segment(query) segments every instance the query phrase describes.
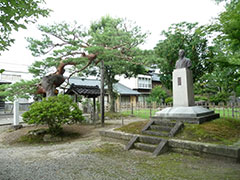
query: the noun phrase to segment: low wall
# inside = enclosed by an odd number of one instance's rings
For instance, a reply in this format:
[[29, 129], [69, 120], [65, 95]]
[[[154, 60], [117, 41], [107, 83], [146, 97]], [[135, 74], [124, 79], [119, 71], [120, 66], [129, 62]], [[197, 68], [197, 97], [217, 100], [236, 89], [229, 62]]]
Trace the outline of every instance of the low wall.
[[[169, 139], [168, 142], [169, 147], [173, 149], [173, 150], [177, 149], [188, 150], [197, 152], [202, 153], [219, 156], [229, 158], [235, 160], [237, 161], [235, 162], [240, 162], [240, 147], [231, 146], [219, 145], [190, 141], [175, 139]], [[103, 139], [111, 140], [119, 142], [125, 144], [127, 144], [130, 139], [134, 136], [137, 136], [135, 135], [118, 131], [114, 131], [113, 129], [110, 130], [104, 131], [100, 131], [100, 134]], [[154, 137], [152, 138], [156, 139], [159, 137]], [[143, 135], [136, 135], [140, 137]]]

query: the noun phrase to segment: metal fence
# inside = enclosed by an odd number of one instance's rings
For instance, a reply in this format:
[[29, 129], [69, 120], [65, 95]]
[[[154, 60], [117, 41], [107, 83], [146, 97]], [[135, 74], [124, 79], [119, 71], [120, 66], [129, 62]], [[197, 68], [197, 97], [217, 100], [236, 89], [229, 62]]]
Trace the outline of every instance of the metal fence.
[[[139, 103], [141, 102], [133, 104], [129, 103], [123, 103], [119, 106], [116, 106], [115, 108], [116, 112], [118, 112], [133, 115], [138, 115], [143, 114], [143, 117], [152, 117], [157, 111], [161, 111], [163, 109], [167, 107], [172, 107], [172, 103], [166, 104], [167, 103], [162, 104], [152, 103]], [[227, 103], [229, 104], [219, 103], [218, 104], [203, 102], [198, 102], [197, 101], [196, 106], [202, 106], [211, 110], [213, 110], [216, 112], [214, 113], [219, 113], [221, 118], [233, 118], [240, 119], [240, 104], [238, 103]], [[106, 108], [107, 111], [110, 108]]]

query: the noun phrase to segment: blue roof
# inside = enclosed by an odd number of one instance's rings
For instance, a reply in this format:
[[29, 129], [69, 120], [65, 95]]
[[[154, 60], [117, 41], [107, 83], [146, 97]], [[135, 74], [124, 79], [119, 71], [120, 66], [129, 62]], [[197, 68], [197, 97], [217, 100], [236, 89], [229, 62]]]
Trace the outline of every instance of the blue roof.
[[[69, 81], [70, 84], [80, 85], [89, 86], [96, 86], [100, 87], [100, 80], [92, 79], [77, 78], [73, 77], [75, 78], [70, 78]], [[127, 87], [120, 83], [115, 83], [113, 86], [114, 90], [118, 93], [122, 95], [140, 95], [142, 94], [138, 92]], [[107, 89], [107, 87], [104, 88]]]
[[89, 86], [99, 86], [100, 88], [100, 80], [92, 79], [77, 78], [73, 77], [75, 78], [70, 78], [69, 81], [70, 84], [80, 85]]
[[158, 74], [154, 73], [152, 75], [152, 81], [159, 81], [160, 83], [160, 78]]

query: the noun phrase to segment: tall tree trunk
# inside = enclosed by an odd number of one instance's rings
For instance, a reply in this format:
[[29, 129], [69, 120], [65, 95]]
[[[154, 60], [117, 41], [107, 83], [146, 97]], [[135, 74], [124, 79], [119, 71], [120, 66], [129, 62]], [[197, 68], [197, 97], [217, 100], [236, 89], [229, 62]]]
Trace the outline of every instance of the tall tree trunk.
[[110, 98], [110, 112], [115, 112], [115, 94], [113, 90], [113, 83], [112, 82], [108, 82], [108, 91]]
[[101, 101], [100, 99], [101, 105], [101, 118], [102, 128], [104, 125], [104, 70], [105, 72], [104, 67], [104, 62], [105, 61], [101, 60], [101, 87], [100, 91], [101, 89], [100, 97]]
[[[76, 65], [76, 63], [75, 62], [71, 62], [63, 63], [65, 62], [60, 62], [59, 66], [57, 67], [57, 71], [54, 73], [43, 77], [40, 83], [37, 87], [37, 94], [45, 94], [47, 98], [48, 97], [56, 95], [56, 87], [59, 87], [65, 80], [64, 76], [63, 75], [65, 71], [65, 66], [70, 65]], [[82, 57], [86, 57], [88, 59], [88, 63], [79, 71], [81, 71], [85, 69], [97, 58], [97, 54], [90, 54], [86, 55], [85, 53], [81, 53], [82, 55]]]

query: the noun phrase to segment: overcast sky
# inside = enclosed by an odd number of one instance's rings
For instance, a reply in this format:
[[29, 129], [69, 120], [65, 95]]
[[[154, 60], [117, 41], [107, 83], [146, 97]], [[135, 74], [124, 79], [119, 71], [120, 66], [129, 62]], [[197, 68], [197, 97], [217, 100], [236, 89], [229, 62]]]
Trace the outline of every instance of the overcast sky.
[[30, 65], [34, 61], [34, 57], [32, 57], [30, 51], [26, 49], [27, 43], [24, 37], [37, 37], [39, 33], [36, 28], [36, 24], [50, 24], [54, 22], [62, 22], [60, 21], [72, 22], [75, 20], [80, 24], [87, 26], [93, 21], [99, 20], [103, 16], [108, 15], [115, 17], [126, 18], [130, 20], [135, 21], [137, 25], [141, 26], [143, 31], [149, 31], [151, 34], [143, 47], [146, 49], [152, 49], [161, 38], [160, 34], [162, 30], [166, 30], [172, 23], [178, 23], [183, 21], [192, 22], [198, 22], [201, 24], [209, 24], [212, 18], [217, 17], [219, 13], [223, 10], [222, 6], [216, 5], [215, 1], [211, 0], [46, 0], [46, 6], [53, 10], [49, 18], [42, 18], [34, 25], [29, 25], [27, 30], [21, 30], [12, 36], [16, 39], [15, 43], [8, 52], [3, 52], [0, 60], [1, 65], [16, 64]]

